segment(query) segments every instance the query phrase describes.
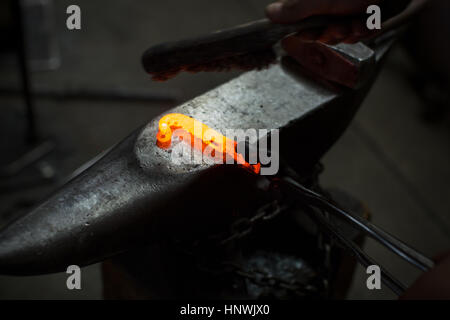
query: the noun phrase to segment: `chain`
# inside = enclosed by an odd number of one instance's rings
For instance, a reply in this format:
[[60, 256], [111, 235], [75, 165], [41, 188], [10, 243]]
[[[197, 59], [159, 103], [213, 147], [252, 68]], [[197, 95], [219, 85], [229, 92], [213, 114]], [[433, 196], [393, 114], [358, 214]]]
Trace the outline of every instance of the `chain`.
[[[198, 269], [208, 273], [220, 276], [224, 274], [232, 274], [240, 277], [260, 287], [265, 287], [282, 289], [298, 296], [310, 296], [320, 294], [320, 287], [323, 286], [327, 287], [326, 284], [314, 281], [314, 284], [308, 283], [303, 283], [295, 278], [295, 280], [276, 277], [267, 272], [253, 268], [248, 270], [234, 262], [220, 262], [216, 264], [210, 261], [204, 262], [197, 262]], [[204, 244], [208, 248], [222, 246], [241, 239], [249, 235], [258, 225], [276, 218], [289, 208], [287, 204], [282, 204], [276, 200], [266, 204], [259, 208], [253, 216], [240, 218], [232, 223], [229, 232], [212, 235], [203, 240], [196, 240], [190, 249], [201, 248]], [[312, 175], [309, 182], [317, 188], [317, 176], [322, 168], [318, 166]], [[181, 249], [188, 254], [195, 254], [190, 250], [186, 250], [189, 249], [185, 247]], [[314, 273], [314, 278], [319, 278]]]
[[232, 224], [231, 229], [231, 234], [219, 242], [220, 245], [224, 245], [232, 241], [240, 239], [246, 236], [252, 232], [255, 226], [262, 222], [267, 221], [273, 219], [277, 217], [288, 208], [286, 205], [281, 205], [276, 200], [272, 202], [265, 205], [258, 209], [256, 213], [253, 217], [247, 218], [241, 218], [237, 220]]
[[[197, 263], [197, 267], [204, 272], [218, 276], [226, 274], [232, 274], [240, 277], [260, 287], [265, 287], [282, 289], [297, 296], [310, 296], [319, 294], [320, 291], [317, 286], [303, 283], [297, 280], [288, 280], [274, 276], [264, 271], [253, 268], [248, 270], [234, 262], [222, 262], [214, 267], [209, 263]], [[280, 216], [284, 211], [288, 209], [287, 205], [281, 204], [276, 200], [260, 207], [252, 217], [238, 219], [232, 224], [230, 234], [225, 237], [221, 237], [215, 236], [215, 238], [223, 239], [216, 242], [220, 246], [225, 245], [231, 242], [244, 238], [254, 230], [257, 225], [276, 218]]]
[[[285, 204], [280, 204], [278, 199], [264, 205], [257, 210], [255, 215], [251, 217], [246, 217], [240, 218], [233, 222], [230, 229], [231, 230], [227, 236], [222, 233], [209, 236], [206, 242], [210, 247], [211, 242], [217, 245], [222, 246], [236, 240], [242, 239], [253, 231], [255, 226], [263, 222], [276, 218], [287, 209], [290, 208]], [[305, 178], [308, 183], [315, 187], [319, 188], [318, 183], [318, 176], [323, 170], [323, 165], [319, 163], [312, 169], [312, 171], [309, 176]], [[192, 247], [200, 247], [202, 240], [197, 240]], [[289, 173], [294, 174], [292, 170]], [[296, 178], [300, 179], [297, 175]]]

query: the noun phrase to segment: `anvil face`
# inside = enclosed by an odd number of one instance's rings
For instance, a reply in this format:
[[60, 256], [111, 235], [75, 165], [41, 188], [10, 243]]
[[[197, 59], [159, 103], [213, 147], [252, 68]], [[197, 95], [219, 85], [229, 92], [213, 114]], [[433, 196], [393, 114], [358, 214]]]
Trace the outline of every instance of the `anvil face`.
[[[236, 166], [203, 164], [174, 164], [171, 160], [170, 153], [156, 146], [156, 136], [158, 129], [159, 116], [126, 138], [95, 164], [68, 183], [50, 198], [28, 214], [6, 227], [0, 234], [0, 273], [11, 274], [35, 274], [62, 271], [72, 264], [85, 265], [97, 262], [132, 248], [154, 242], [175, 234], [185, 237], [197, 237], [210, 230], [223, 228], [232, 220], [231, 213], [244, 214], [251, 212], [267, 194], [255, 188], [258, 178], [245, 173]], [[339, 137], [348, 125], [371, 84], [371, 80], [359, 90], [340, 90], [334, 91], [276, 65], [267, 70], [249, 72], [170, 111], [192, 117], [222, 133], [227, 129], [280, 129], [280, 155], [296, 167], [305, 170], [318, 161]], [[223, 195], [217, 200], [217, 194]]]

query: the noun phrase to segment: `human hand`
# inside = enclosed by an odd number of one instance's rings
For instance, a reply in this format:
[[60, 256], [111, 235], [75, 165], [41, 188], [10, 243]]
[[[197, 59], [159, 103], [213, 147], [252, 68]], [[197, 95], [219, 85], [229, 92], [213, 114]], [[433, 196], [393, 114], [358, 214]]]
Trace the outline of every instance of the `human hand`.
[[[281, 24], [297, 22], [308, 17], [317, 15], [334, 16], [354, 16], [366, 14], [367, 6], [380, 3], [380, 0], [282, 0], [271, 4], [266, 9], [266, 15], [272, 22]], [[341, 42], [353, 43], [358, 41], [372, 32], [366, 28], [365, 20], [354, 18], [349, 18], [347, 22], [333, 23], [323, 30], [308, 30], [296, 35], [285, 38], [282, 44], [288, 53], [295, 50], [295, 45], [300, 41], [318, 41], [329, 44], [334, 44]]]
[[423, 274], [419, 278], [399, 299], [406, 300], [412, 300], [410, 299], [418, 300], [431, 299], [450, 300], [450, 252], [446, 253], [435, 259], [436, 265], [433, 269]]

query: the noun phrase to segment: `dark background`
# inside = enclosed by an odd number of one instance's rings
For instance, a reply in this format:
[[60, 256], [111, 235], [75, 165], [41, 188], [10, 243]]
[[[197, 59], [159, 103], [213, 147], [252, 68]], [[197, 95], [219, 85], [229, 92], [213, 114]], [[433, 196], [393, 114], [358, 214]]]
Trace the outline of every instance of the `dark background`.
[[[184, 74], [166, 83], [154, 83], [144, 72], [140, 64], [140, 55], [149, 46], [163, 41], [179, 39], [238, 24], [262, 17], [267, 0], [189, 1], [170, 0], [162, 1], [136, 0], [82, 0], [72, 1], [54, 0], [54, 29], [59, 49], [60, 65], [54, 70], [31, 73], [33, 87], [45, 86], [56, 89], [73, 88], [109, 89], [114, 88], [136, 89], [176, 97], [177, 102], [84, 100], [36, 98], [36, 118], [40, 137], [56, 142], [56, 150], [26, 171], [13, 188], [2, 182], [0, 186], [0, 224], [26, 211], [37, 202], [52, 192], [69, 175], [84, 163], [123, 138], [134, 129], [165, 110], [192, 98], [236, 76], [238, 72], [189, 75]], [[417, 45], [407, 50], [400, 45], [393, 51], [380, 76], [353, 123], [342, 138], [324, 158], [325, 171], [321, 182], [326, 186], [338, 186], [362, 200], [370, 209], [375, 223], [430, 256], [450, 248], [450, 131], [448, 113], [440, 109], [448, 102], [445, 94], [438, 104], [425, 99], [420, 94], [434, 76], [422, 73], [406, 51], [414, 51], [416, 56], [426, 51], [427, 47]], [[70, 291], [65, 288], [66, 274], [59, 274], [35, 277], [0, 277], [0, 298], [101, 298], [101, 278], [99, 266], [95, 265], [82, 269], [82, 291]], [[23, 151], [24, 131], [24, 110], [22, 97], [1, 94], [0, 99], [0, 151], [2, 164], [8, 162]], [[419, 275], [416, 271], [369, 240], [365, 250], [406, 283], [410, 283]], [[0, 88], [19, 87], [20, 83], [14, 53], [7, 51], [2, 53], [0, 63]], [[365, 285], [366, 276], [362, 268], [358, 268], [348, 298], [395, 298], [389, 290], [369, 291]], [[80, 5], [82, 12], [82, 31], [69, 31], [66, 27], [66, 7], [72, 4]], [[34, 177], [46, 165], [54, 168], [55, 174], [52, 180], [33, 183]]]

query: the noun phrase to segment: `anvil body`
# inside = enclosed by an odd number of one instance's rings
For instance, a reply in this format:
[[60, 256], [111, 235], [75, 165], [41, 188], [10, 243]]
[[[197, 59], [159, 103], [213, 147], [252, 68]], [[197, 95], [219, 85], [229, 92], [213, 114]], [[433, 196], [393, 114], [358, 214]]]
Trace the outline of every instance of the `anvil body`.
[[[26, 215], [8, 226], [0, 232], [0, 273], [6, 274], [25, 275], [63, 271], [71, 264], [86, 265], [104, 260], [119, 253], [163, 239], [171, 234], [176, 234], [183, 238], [200, 237], [207, 231], [224, 228], [232, 219], [232, 211], [242, 216], [255, 208], [267, 195], [256, 187], [258, 177], [247, 174], [236, 166], [194, 165], [175, 165], [170, 160], [170, 153], [155, 146], [159, 117], [132, 133], [89, 168], [66, 184], [51, 197]], [[361, 87], [355, 90], [320, 84], [283, 64], [277, 64], [266, 70], [249, 72], [169, 111], [184, 114], [194, 118], [222, 133], [227, 129], [280, 129], [280, 156], [300, 172], [307, 172], [337, 140], [347, 127], [376, 77], [374, 70]], [[377, 64], [386, 51], [377, 52]]]

